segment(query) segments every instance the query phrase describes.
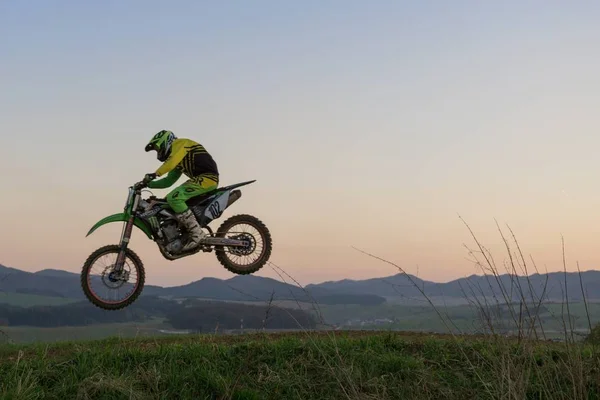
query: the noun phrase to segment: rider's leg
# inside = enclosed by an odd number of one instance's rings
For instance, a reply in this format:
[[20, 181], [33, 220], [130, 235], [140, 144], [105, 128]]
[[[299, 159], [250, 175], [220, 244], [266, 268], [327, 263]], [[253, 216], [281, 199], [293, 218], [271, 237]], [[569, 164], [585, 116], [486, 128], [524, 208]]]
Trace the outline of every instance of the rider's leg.
[[207, 235], [202, 230], [198, 223], [195, 216], [186, 204], [187, 200], [213, 190], [217, 188], [218, 184], [218, 177], [200, 176], [187, 181], [169, 193], [166, 197], [168, 203], [175, 213], [180, 222], [185, 226], [189, 234], [189, 239], [181, 251], [187, 251], [196, 247], [202, 238]]

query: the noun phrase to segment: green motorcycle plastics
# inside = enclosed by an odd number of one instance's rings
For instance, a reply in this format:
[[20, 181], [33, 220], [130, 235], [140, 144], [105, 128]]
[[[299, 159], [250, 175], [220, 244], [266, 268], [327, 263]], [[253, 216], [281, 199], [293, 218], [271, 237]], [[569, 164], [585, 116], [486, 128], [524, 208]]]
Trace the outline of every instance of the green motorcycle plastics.
[[[238, 188], [256, 181], [247, 181], [215, 190], [186, 201], [201, 227], [209, 232], [196, 248], [185, 252], [181, 251], [188, 238], [188, 233], [166, 201], [152, 196], [148, 199], [142, 199], [141, 191], [146, 185], [140, 182], [130, 187], [126, 203], [122, 212], [105, 217], [92, 226], [85, 237], [92, 234], [100, 227], [109, 223], [120, 222], [124, 224], [119, 243], [104, 246], [91, 253], [83, 264], [81, 275], [81, 285], [84, 293], [90, 302], [101, 309], [116, 310], [124, 308], [134, 302], [142, 292], [145, 280], [145, 271], [141, 259], [129, 246], [134, 226], [143, 232], [147, 238], [155, 242], [164, 258], [171, 261], [190, 256], [202, 251], [207, 252], [215, 251], [216, 259], [230, 272], [242, 275], [254, 273], [264, 266], [269, 260], [272, 250], [272, 239], [269, 230], [263, 222], [254, 216], [246, 214], [234, 215], [223, 222], [214, 233], [209, 224], [221, 217], [226, 209], [241, 198], [241, 192]], [[119, 301], [102, 299], [92, 288], [92, 284], [99, 281], [106, 287], [113, 289], [130, 288], [125, 298]], [[100, 274], [92, 275], [91, 270], [94, 263], [102, 256], [117, 254], [115, 263], [104, 267]], [[232, 228], [240, 224], [248, 225], [259, 233], [254, 235], [245, 231], [232, 233]], [[259, 253], [256, 260], [247, 265], [236, 262], [232, 257], [250, 258], [255, 252]], [[139, 280], [133, 284], [128, 282], [133, 271]], [[259, 238], [263, 243], [263, 247], [257, 246]], [[131, 261], [134, 271], [128, 268]]]
[[[106, 224], [116, 222], [126, 222], [130, 217], [125, 213], [118, 213], [106, 217], [96, 223], [89, 231], [86, 235], [86, 237], [90, 235], [100, 227]], [[147, 235], [146, 236], [151, 240], [154, 240], [154, 238], [151, 230], [142, 219], [134, 216], [134, 225]]]

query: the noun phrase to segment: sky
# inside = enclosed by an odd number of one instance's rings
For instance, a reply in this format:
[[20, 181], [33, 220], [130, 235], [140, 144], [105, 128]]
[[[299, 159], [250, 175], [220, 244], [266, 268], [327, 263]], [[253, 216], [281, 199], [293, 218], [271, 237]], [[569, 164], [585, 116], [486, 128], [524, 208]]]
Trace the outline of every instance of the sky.
[[[236, 213], [249, 213], [261, 219], [271, 230], [274, 248], [271, 260], [302, 284], [344, 279], [363, 279], [397, 274], [397, 268], [359, 253], [353, 246], [389, 260], [420, 278], [441, 282], [481, 273], [468, 258], [468, 248], [476, 245], [460, 215], [501, 264], [508, 257], [495, 223], [512, 228], [526, 257], [532, 256], [541, 270], [562, 270], [561, 240], [564, 236], [568, 270], [600, 268], [600, 215], [600, 111], [600, 24], [600, 3], [545, 1], [357, 1], [353, 0], [220, 2], [194, 1], [38, 1], [0, 1], [0, 264], [29, 271], [53, 268], [79, 272], [87, 256], [98, 247], [118, 242], [122, 224], [105, 225], [86, 239], [87, 230], [102, 217], [122, 211], [129, 186], [160, 166], [154, 155], [142, 150], [154, 133], [165, 128], [202, 143], [218, 162], [222, 185], [257, 179], [213, 227]], [[148, 284], [177, 285], [207, 277], [232, 278], [210, 253], [171, 262], [162, 258], [155, 244], [135, 230], [131, 245], [145, 263]], [[266, 265], [257, 275], [279, 278], [274, 268]]]

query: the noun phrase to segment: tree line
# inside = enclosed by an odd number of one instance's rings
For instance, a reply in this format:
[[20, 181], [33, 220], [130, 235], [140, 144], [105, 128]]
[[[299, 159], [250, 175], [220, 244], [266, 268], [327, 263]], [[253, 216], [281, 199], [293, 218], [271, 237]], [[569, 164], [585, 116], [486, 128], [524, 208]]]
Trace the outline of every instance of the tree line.
[[313, 316], [303, 310], [281, 309], [264, 305], [253, 305], [212, 301], [202, 302], [179, 302], [146, 296], [138, 299], [135, 303], [124, 309], [116, 311], [102, 310], [85, 301], [65, 305], [21, 307], [0, 304], [0, 325], [46, 327], [79, 326], [112, 323], [143, 322], [155, 317], [165, 318], [175, 329], [188, 329], [197, 331], [214, 330], [217, 325], [225, 329], [237, 329], [242, 325], [247, 328], [254, 329], [264, 328], [278, 329], [311, 328], [317, 326]]

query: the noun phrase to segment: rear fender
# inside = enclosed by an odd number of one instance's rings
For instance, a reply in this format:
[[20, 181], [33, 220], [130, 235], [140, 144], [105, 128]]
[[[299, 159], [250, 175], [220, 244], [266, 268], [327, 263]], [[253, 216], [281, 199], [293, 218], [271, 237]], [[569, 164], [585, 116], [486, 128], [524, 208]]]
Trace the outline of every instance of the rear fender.
[[203, 211], [201, 218], [202, 224], [207, 224], [212, 221], [220, 218], [224, 211], [229, 207], [241, 197], [241, 191], [228, 189], [221, 192], [216, 195], [209, 204], [207, 204]]
[[[93, 233], [97, 229], [101, 226], [109, 223], [118, 222], [125, 222], [128, 220], [128, 216], [124, 213], [119, 213], [112, 215], [108, 216], [97, 222], [89, 231], [86, 236], [86, 237]], [[138, 217], [134, 217], [134, 225], [145, 233], [150, 240], [153, 240], [152, 232], [145, 222]]]

